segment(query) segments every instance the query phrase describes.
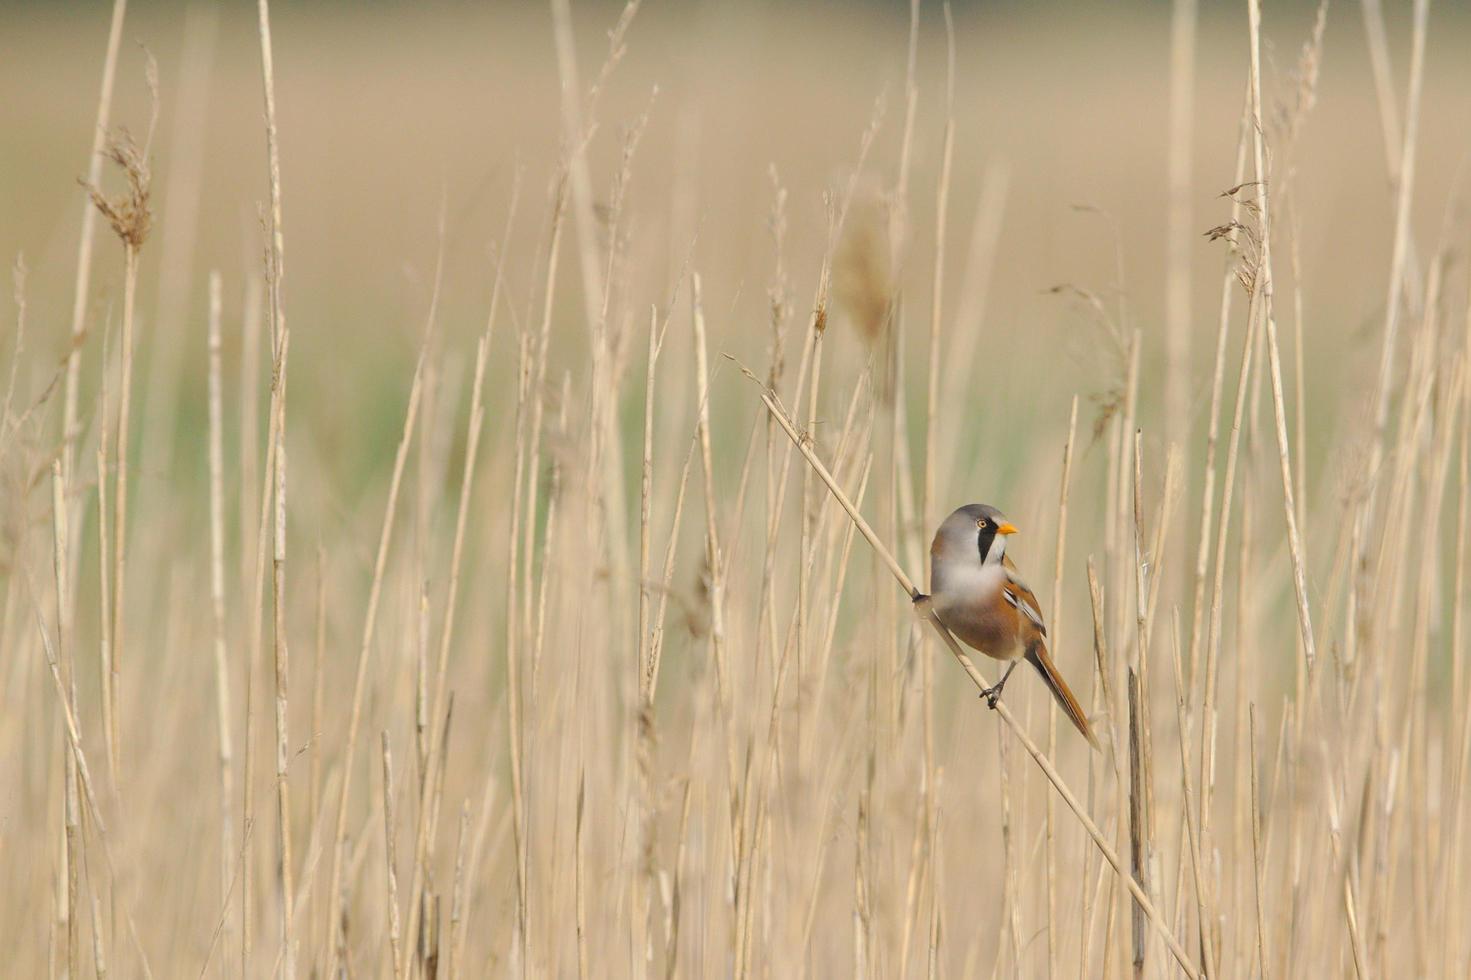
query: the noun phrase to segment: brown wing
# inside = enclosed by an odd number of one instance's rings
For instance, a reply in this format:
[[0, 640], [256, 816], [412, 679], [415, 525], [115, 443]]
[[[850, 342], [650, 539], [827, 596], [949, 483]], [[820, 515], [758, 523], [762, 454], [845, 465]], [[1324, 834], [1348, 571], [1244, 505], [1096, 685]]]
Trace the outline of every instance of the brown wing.
[[1003, 556], [1002, 564], [1007, 576], [1007, 582], [1003, 587], [1003, 594], [1007, 602], [1017, 609], [1019, 613], [1035, 627], [1042, 636], [1046, 636], [1046, 628], [1040, 609], [1040, 604], [1032, 591], [1021, 579], [1014, 564], [1009, 557]]
[[1041, 616], [1039, 604], [1035, 596], [1020, 578], [1014, 565], [1008, 557], [1003, 556], [1003, 564], [1008, 580], [1002, 591], [1007, 601], [1035, 626], [1040, 636], [1027, 644], [1026, 659], [1034, 665], [1067, 717], [1094, 748], [1098, 748], [1098, 743], [1082, 707], [1066, 683], [1049, 655], [1045, 644], [1041, 638], [1046, 636], [1046, 629]]

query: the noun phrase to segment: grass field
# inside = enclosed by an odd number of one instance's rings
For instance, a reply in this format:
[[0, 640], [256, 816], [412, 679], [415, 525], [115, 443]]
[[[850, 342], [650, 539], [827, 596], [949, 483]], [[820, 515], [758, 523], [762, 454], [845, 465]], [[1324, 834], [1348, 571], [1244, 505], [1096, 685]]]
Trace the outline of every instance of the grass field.
[[[1471, 284], [1465, 174], [1471, 20], [1449, 5], [1270, 5], [1139, 5], [886, 4], [578, 4], [292, 5], [260, 9], [102, 3], [6, 6], [0, 63], [0, 257], [15, 270], [0, 339], [0, 939], [13, 976], [438, 976], [1465, 977], [1471, 969], [1467, 543], [1471, 516]], [[1030, 673], [1014, 677], [997, 713], [975, 697], [996, 662], [959, 658], [914, 612], [894, 570], [924, 589], [930, 533], [956, 505], [995, 503], [1023, 530], [1008, 549], [1042, 602], [1054, 656], [1102, 735], [1093, 753]], [[826, 471], [867, 521], [861, 533], [824, 481]]]

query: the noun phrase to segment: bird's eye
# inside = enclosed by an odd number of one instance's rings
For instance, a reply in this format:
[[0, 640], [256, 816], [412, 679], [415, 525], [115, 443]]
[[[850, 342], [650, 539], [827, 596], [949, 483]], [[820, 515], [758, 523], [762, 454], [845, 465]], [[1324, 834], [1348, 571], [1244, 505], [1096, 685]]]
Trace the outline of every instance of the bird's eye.
[[981, 518], [976, 521], [976, 525], [978, 529], [984, 530], [987, 526], [987, 521], [985, 518]]

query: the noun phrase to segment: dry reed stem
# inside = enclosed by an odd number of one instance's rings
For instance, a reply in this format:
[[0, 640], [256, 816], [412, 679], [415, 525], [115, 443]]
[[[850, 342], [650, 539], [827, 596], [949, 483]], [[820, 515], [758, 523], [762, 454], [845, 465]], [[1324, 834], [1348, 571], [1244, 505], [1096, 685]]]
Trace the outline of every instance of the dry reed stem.
[[[78, 390], [80, 374], [80, 349], [85, 330], [85, 318], [90, 284], [96, 212], [91, 199], [84, 198], [71, 319], [71, 343], [66, 360], [67, 366], [63, 415], [63, 474], [70, 483], [75, 438], [79, 434], [78, 413]], [[93, 188], [99, 184], [104, 150], [108, 137], [111, 105], [123, 24], [127, 5], [126, 0], [114, 0], [104, 61], [96, 116], [85, 184]]]
[[1374, 392], [1373, 438], [1368, 473], [1374, 474], [1383, 458], [1385, 431], [1388, 419], [1391, 381], [1400, 322], [1400, 307], [1405, 288], [1406, 270], [1413, 247], [1410, 238], [1410, 210], [1415, 182], [1420, 106], [1429, 0], [1415, 0], [1405, 128], [1401, 140], [1394, 112], [1381, 13], [1377, 0], [1363, 4], [1367, 37], [1374, 67], [1390, 173], [1396, 191], [1395, 210], [1396, 215], [1385, 310], [1385, 322], [1378, 376]]
[[[314, 844], [320, 842], [321, 823], [325, 814], [323, 803], [325, 792], [323, 773], [323, 715], [325, 707], [324, 677], [327, 641], [327, 596], [325, 547], [319, 537], [316, 550], [316, 582], [314, 612], [315, 627], [314, 632], [313, 681], [309, 736], [309, 793], [310, 837]], [[321, 941], [320, 931], [314, 920], [308, 927], [309, 947], [315, 951], [320, 949]], [[313, 869], [307, 881], [315, 889], [319, 878], [318, 869]]]
[[[526, 485], [523, 491], [527, 499], [535, 501], [540, 468], [541, 444], [545, 406], [544, 393], [554, 298], [560, 261], [560, 252], [565, 215], [566, 179], [564, 173], [554, 181], [553, 199], [540, 322], [533, 350], [534, 377], [531, 383], [530, 460], [525, 476]], [[531, 582], [535, 525], [533, 521], [526, 523], [522, 545], [521, 581]], [[510, 219], [502, 245], [502, 257], [498, 263], [497, 281], [498, 285], [503, 273], [505, 248], [509, 246]], [[520, 614], [524, 620], [530, 617], [530, 590], [528, 588]]]
[[1259, 205], [1261, 224], [1261, 268], [1254, 282], [1255, 290], [1261, 293], [1262, 315], [1265, 320], [1278, 455], [1283, 485], [1283, 502], [1289, 549], [1293, 567], [1293, 579], [1306, 668], [1311, 674], [1316, 658], [1316, 643], [1311, 618], [1302, 541], [1299, 532], [1288, 435], [1286, 425], [1281, 363], [1273, 302], [1273, 279], [1271, 255], [1271, 237], [1272, 229], [1270, 206], [1272, 190], [1268, 183], [1261, 92], [1260, 63], [1260, 0], [1248, 0], [1251, 47], [1251, 76], [1253, 115], [1256, 121], [1253, 136], [1256, 180], [1262, 189]]
[[[411, 883], [408, 895], [408, 919], [404, 943], [394, 961], [396, 976], [405, 977], [412, 971], [412, 952], [419, 937], [427, 854], [437, 818], [436, 777], [442, 778], [442, 768], [437, 764], [444, 750], [440, 728], [434, 721], [444, 713], [446, 731], [449, 717], [445, 704], [445, 676], [457, 594], [467, 505], [483, 413], [481, 395], [486, 358], [501, 284], [500, 265], [498, 261], [487, 324], [477, 346], [467, 438], [467, 458], [461, 484], [461, 498], [451, 559], [450, 585], [436, 673], [432, 709], [429, 702], [427, 667], [428, 629], [427, 585], [420, 587], [418, 662], [415, 704], [419, 779]], [[444, 262], [444, 212], [442, 207], [433, 287], [421, 342], [420, 365], [427, 376], [429, 369], [427, 352], [436, 327]], [[518, 173], [507, 222], [507, 235], [514, 217], [519, 185]], [[428, 432], [420, 440], [421, 457], [427, 450]], [[421, 459], [420, 470], [421, 483], [425, 477], [425, 465]], [[428, 495], [421, 485], [421, 498]]]
[[[259, 0], [257, 4], [270, 201], [268, 230], [270, 235], [267, 268], [271, 333], [277, 358], [272, 380], [272, 397], [277, 417], [274, 438], [277, 443], [271, 479], [275, 497], [272, 569], [274, 619], [275, 705], [277, 738], [276, 753], [276, 776], [278, 803], [277, 879], [280, 927], [280, 960], [283, 977], [290, 980], [296, 975], [291, 933], [293, 918], [293, 880], [289, 791], [288, 664], [284, 605], [285, 589], [286, 453], [285, 449], [286, 355], [288, 337], [281, 296], [281, 283], [284, 273], [284, 239], [282, 225], [281, 184], [269, 8], [269, 0]], [[121, 606], [121, 558], [119, 554], [118, 602]], [[119, 473], [119, 508], [124, 484]], [[121, 521], [118, 528], [120, 551], [122, 546]], [[115, 639], [119, 637], [121, 627], [114, 627]]]
[[266, 451], [265, 484], [259, 500], [260, 509], [255, 554], [253, 603], [251, 608], [249, 645], [246, 658], [245, 705], [245, 752], [243, 780], [242, 856], [242, 929], [241, 940], [242, 974], [248, 975], [254, 940], [254, 861], [255, 736], [254, 697], [255, 680], [263, 637], [262, 619], [264, 606], [265, 566], [272, 513], [273, 487], [276, 471], [275, 456], [281, 444], [276, 432], [282, 423], [282, 391], [276, 379], [289, 347], [289, 333], [281, 338], [273, 365]]
[[[111, 887], [114, 914], [121, 912], [143, 974], [152, 977], [147, 956], [139, 938], [131, 905], [126, 896], [119, 897], [117, 883], [119, 872], [109, 835], [98, 800], [98, 796], [84, 752], [77, 714], [72, 707], [72, 699], [62, 677], [58, 657], [45, 623], [37, 591], [27, 568], [26, 583], [34, 617], [53, 687], [62, 710], [65, 734], [82, 792], [80, 798], [84, 802], [102, 848]], [[100, 949], [100, 931], [94, 918], [94, 949]]]
[[[1262, 841], [1261, 824], [1261, 804], [1258, 781], [1259, 769], [1257, 758], [1257, 720], [1256, 707], [1254, 702], [1249, 705], [1249, 732], [1248, 737], [1250, 776], [1250, 806], [1251, 810], [1254, 906], [1256, 915], [1257, 957], [1258, 973], [1262, 980], [1269, 980], [1266, 929], [1263, 895], [1263, 884], [1265, 857]], [[1352, 903], [1348, 903], [1348, 909], [1351, 926], [1353, 913]], [[1345, 878], [1345, 890], [1349, 884]]]
[[[1177, 614], [1172, 620], [1172, 663], [1179, 738], [1183, 800], [1182, 814], [1187, 834], [1188, 852], [1191, 867], [1198, 921], [1202, 958], [1202, 975], [1206, 980], [1218, 974], [1217, 960], [1211, 933], [1213, 913], [1205, 885], [1195, 810], [1194, 791], [1190, 775], [1189, 744], [1189, 722], [1187, 716], [1188, 690], [1182, 675], [1178, 618]], [[1253, 780], [1255, 776], [1254, 762], [1255, 757], [1253, 744]]]
[[[1153, 584], [1156, 589], [1161, 577], [1162, 537], [1167, 521], [1176, 469], [1172, 459], [1168, 469], [1154, 549], [1150, 553], [1144, 550], [1142, 487], [1142, 431], [1135, 429], [1133, 437], [1133, 464], [1132, 481], [1136, 617], [1135, 665], [1131, 665], [1129, 675], [1131, 786], [1131, 839], [1137, 860], [1136, 871], [1144, 888], [1153, 898], [1158, 896], [1157, 814], [1155, 802], [1149, 659], [1153, 593], [1146, 568], [1148, 554], [1153, 562]], [[1141, 916], [1135, 909], [1135, 973], [1142, 975], [1145, 959], [1145, 933]]]
[[[1471, 437], [1471, 371], [1463, 375], [1462, 410], [1463, 419], [1459, 449], [1456, 545], [1453, 579], [1450, 648], [1452, 660], [1452, 716], [1458, 719], [1449, 749], [1451, 771], [1450, 794], [1443, 850], [1450, 858], [1443, 862], [1446, 875], [1447, 908], [1459, 908], [1464, 888], [1463, 876], [1459, 874], [1463, 855], [1465, 786], [1468, 766], [1471, 761], [1471, 719], [1466, 708], [1471, 697], [1465, 686], [1464, 622], [1467, 573], [1468, 518], [1471, 514]], [[1446, 929], [1445, 956], [1447, 969], [1462, 961], [1461, 939], [1453, 929]], [[1467, 306], [1467, 336], [1471, 338], [1471, 304]]]
[[394, 810], [395, 787], [388, 732], [384, 730], [381, 734], [381, 751], [383, 786], [383, 800], [386, 884], [386, 899], [388, 904], [389, 938], [392, 962], [396, 964], [404, 962], [400, 948], [401, 942], [397, 879], [396, 824]]
[[107, 422], [108, 390], [106, 381], [107, 343], [104, 335], [102, 365], [99, 383], [98, 406], [98, 444], [96, 452], [97, 520], [98, 528], [98, 599], [99, 683], [105, 756], [107, 761], [110, 784], [116, 792], [116, 773], [111, 764], [116, 752], [115, 698], [111, 627], [111, 602], [107, 492], [108, 453]]
[[470, 815], [469, 799], [462, 800], [454, 864], [449, 942], [449, 955], [446, 967], [446, 976], [451, 980], [459, 975], [459, 946], [465, 913], [467, 881], [466, 876], [466, 847], [469, 835]]
[[[1079, 399], [1075, 394], [1070, 407], [1067, 437], [1064, 444], [1062, 466], [1059, 482], [1058, 520], [1054, 562], [1052, 601], [1049, 619], [1049, 642], [1054, 649], [1061, 649], [1062, 586], [1068, 516], [1068, 499], [1075, 441]], [[1049, 793], [1044, 803], [1045, 862], [1048, 959], [1048, 977], [1053, 978], [1060, 976], [1057, 934], [1061, 931], [1057, 910], [1057, 853], [1055, 801]], [[1057, 755], [1057, 712], [1047, 711], [1047, 752], [1049, 757]]]
[[[221, 364], [221, 280], [218, 271], [212, 271], [209, 278], [207, 355], [208, 393], [208, 456], [210, 523], [210, 582], [216, 697], [220, 799], [220, 905], [226, 908], [234, 874], [234, 835], [231, 815], [234, 789], [233, 756], [233, 733], [230, 704], [229, 664], [225, 622], [223, 420]], [[224, 943], [231, 945], [228, 934]]]
[[[424, 786], [432, 785], [436, 775], [436, 760], [442, 751], [438, 735], [444, 730], [431, 722], [445, 713], [448, 662], [457, 611], [465, 538], [484, 417], [484, 380], [503, 281], [505, 253], [516, 216], [520, 182], [519, 172], [513, 185], [510, 205], [497, 260], [486, 324], [476, 346], [469, 414], [465, 439], [465, 458], [461, 478], [451, 551], [449, 577], [435, 669], [432, 702], [428, 710], [429, 734], [424, 753]], [[407, 935], [415, 936], [429, 850], [431, 846], [427, 808], [427, 792], [421, 792], [416, 822], [413, 875], [409, 895], [409, 923]], [[436, 300], [440, 275], [436, 272]], [[434, 320], [432, 311], [427, 322], [432, 326]], [[451, 937], [451, 951], [455, 949], [455, 939]]]
[[1166, 269], [1166, 356], [1165, 387], [1166, 439], [1172, 444], [1182, 444], [1188, 434], [1191, 367], [1191, 246], [1193, 211], [1191, 205], [1193, 154], [1197, 0], [1173, 0], [1171, 18], [1168, 171], [1168, 217]]
[[383, 518], [365, 615], [362, 639], [358, 650], [348, 728], [341, 771], [342, 777], [333, 836], [333, 855], [331, 876], [329, 881], [328, 926], [329, 932], [328, 975], [335, 974], [339, 947], [336, 937], [341, 912], [348, 809], [356, 744], [361, 721], [369, 658], [372, 651], [383, 579], [397, 511], [397, 502], [409, 446], [411, 442], [419, 405], [426, 352], [421, 348], [412, 381], [404, 423], [396, 453]]
[[[950, 185], [954, 152], [956, 49], [954, 25], [950, 2], [946, 0], [943, 7], [946, 30], [946, 62], [945, 119], [939, 179], [936, 190], [935, 253], [932, 283], [926, 394], [925, 435], [925, 458], [919, 515], [924, 528], [938, 527], [939, 517], [936, 508], [936, 480], [940, 383], [940, 351]], [[935, 826], [935, 773], [933, 665], [931, 658], [920, 655], [924, 765], [923, 774], [923, 828], [928, 831]], [[907, 970], [912, 917], [907, 915], [900, 963], [903, 970]], [[914, 862], [911, 874], [911, 894], [914, 890], [912, 876], [922, 871], [933, 859], [933, 851], [927, 848], [925, 860]], [[1049, 929], [1049, 954], [1054, 950], [1053, 935]]]
[[[68, 547], [66, 496], [62, 463], [58, 458], [51, 465], [53, 547], [53, 565], [57, 604], [57, 648], [71, 710], [77, 712], [77, 687], [68, 604], [70, 590], [67, 583]], [[65, 901], [62, 909], [65, 917], [68, 977], [79, 977], [80, 935], [80, 915], [78, 905], [80, 897], [80, 867], [82, 860], [81, 820], [75, 760], [71, 753], [64, 753], [64, 821]]]
[[[1051, 762], [1015, 719], [1005, 702], [998, 702], [995, 710], [1034, 759], [1080, 822], [1162, 936], [1183, 972], [1192, 979], [1198, 977], [1195, 969], [1149, 898], [1127, 873], [1117, 855]], [[912, 599], [923, 599], [912, 581], [843, 492], [826, 468], [801, 437], [774, 396], [763, 388], [761, 397], [768, 410], [843, 507], [878, 556]], [[972, 661], [928, 608], [922, 608], [919, 613], [927, 619], [977, 687], [985, 691], [989, 686]], [[742, 371], [754, 382], [761, 383], [743, 366]]]
[[713, 472], [709, 412], [709, 374], [705, 326], [701, 298], [701, 280], [698, 273], [693, 273], [691, 281], [692, 322], [694, 330], [697, 386], [696, 395], [698, 408], [697, 427], [706, 501], [706, 557], [709, 580], [711, 621], [711, 649], [715, 667], [722, 713], [728, 712], [732, 694], [725, 652], [724, 596], [724, 566], [717, 523], [718, 504]]
[[126, 545], [126, 519], [128, 480], [128, 460], [132, 377], [134, 305], [137, 277], [137, 251], [135, 246], [125, 243], [124, 297], [121, 340], [121, 359], [115, 454], [113, 466], [114, 490], [112, 595], [111, 626], [111, 677], [108, 689], [112, 702], [110, 772], [115, 792], [121, 793], [122, 770], [118, 699], [124, 641]]
[[506, 601], [506, 631], [505, 636], [507, 723], [512, 787], [512, 824], [517, 873], [515, 954], [517, 958], [516, 968], [522, 976], [529, 969], [526, 960], [529, 943], [528, 851], [525, 830], [526, 813], [523, 748], [525, 740], [522, 717], [522, 684], [520, 678], [521, 641], [517, 616], [518, 597], [517, 554], [520, 522], [523, 514], [521, 483], [526, 455], [526, 409], [530, 370], [528, 336], [520, 336], [516, 398], [515, 462], [512, 480], [512, 502], [508, 543]]
[[1211, 798], [1215, 777], [1217, 719], [1215, 702], [1218, 679], [1218, 665], [1222, 628], [1222, 609], [1227, 548], [1240, 447], [1240, 440], [1256, 341], [1259, 310], [1256, 294], [1252, 294], [1247, 313], [1224, 476], [1219, 522], [1217, 527], [1208, 634], [1205, 643], [1199, 719], [1201, 732], [1198, 825], [1203, 853], [1212, 853]]
[[205, 138], [213, 86], [213, 66], [218, 42], [220, 10], [212, 5], [192, 4], [183, 12], [181, 48], [173, 90], [179, 93], [170, 126], [169, 144], [163, 155], [170, 162], [161, 196], [161, 219], [159, 223], [158, 282], [155, 297], [152, 335], [156, 340], [147, 371], [148, 383], [142, 390], [142, 424], [139, 431], [140, 473], [173, 473], [175, 445], [170, 428], [159, 420], [176, 418], [183, 409], [181, 394], [188, 374], [184, 338], [197, 252]]

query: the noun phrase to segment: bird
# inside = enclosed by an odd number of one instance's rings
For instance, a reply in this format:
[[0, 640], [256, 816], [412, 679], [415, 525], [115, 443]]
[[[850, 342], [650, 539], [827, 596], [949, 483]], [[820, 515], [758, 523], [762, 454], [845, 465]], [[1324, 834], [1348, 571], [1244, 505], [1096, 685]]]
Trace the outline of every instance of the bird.
[[1095, 749], [1099, 746], [1086, 715], [1049, 654], [1046, 628], [1037, 598], [1021, 578], [1016, 567], [1006, 552], [1008, 538], [1019, 531], [995, 506], [970, 503], [955, 510], [940, 524], [931, 546], [931, 595], [916, 594], [916, 605], [928, 599], [930, 612], [952, 633], [975, 650], [1009, 664], [999, 682], [980, 692], [993, 710], [1012, 671], [1023, 658], [1033, 665], [1069, 720]]

